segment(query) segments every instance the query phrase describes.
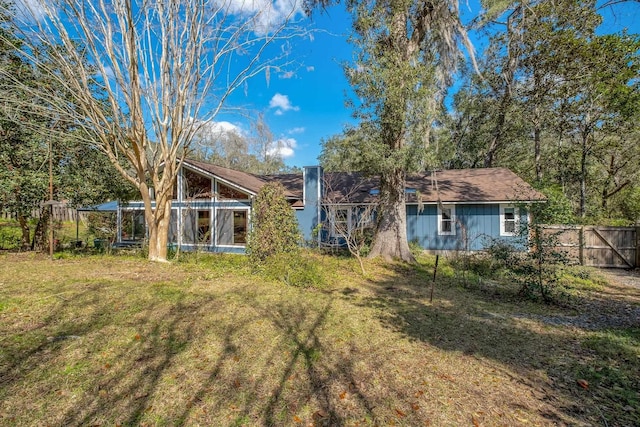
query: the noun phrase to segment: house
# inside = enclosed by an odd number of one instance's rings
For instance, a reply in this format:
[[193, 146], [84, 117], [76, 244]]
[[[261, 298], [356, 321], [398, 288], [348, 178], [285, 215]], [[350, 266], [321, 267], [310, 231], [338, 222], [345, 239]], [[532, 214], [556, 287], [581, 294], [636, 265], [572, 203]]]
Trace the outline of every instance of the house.
[[[333, 223], [340, 222], [348, 228], [364, 206], [375, 204], [379, 192], [377, 179], [364, 177], [356, 173], [325, 173], [320, 166], [305, 167], [302, 174], [269, 175], [260, 176], [192, 160], [185, 160], [179, 171], [174, 194], [169, 236], [169, 245], [180, 246], [182, 250], [198, 250], [216, 252], [244, 253], [250, 224], [252, 201], [265, 183], [278, 181], [286, 188], [286, 196], [296, 215], [304, 241], [328, 242], [336, 238]], [[407, 180], [407, 232], [409, 240], [417, 242], [423, 248], [433, 250], [482, 250], [490, 237], [515, 243], [523, 242], [519, 235], [520, 225], [528, 223], [527, 204], [542, 201], [545, 197], [505, 167], [484, 169], [450, 170], [411, 175]], [[118, 206], [118, 242], [138, 241], [145, 237], [143, 202], [130, 202]]]

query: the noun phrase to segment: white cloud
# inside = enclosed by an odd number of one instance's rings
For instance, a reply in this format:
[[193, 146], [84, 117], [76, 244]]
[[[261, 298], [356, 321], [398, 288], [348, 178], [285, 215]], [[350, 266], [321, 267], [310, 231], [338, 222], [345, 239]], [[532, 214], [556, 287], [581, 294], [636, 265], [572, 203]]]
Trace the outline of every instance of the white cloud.
[[292, 105], [287, 95], [283, 95], [277, 92], [271, 99], [269, 104], [269, 108], [275, 108], [276, 110], [275, 115], [282, 115], [284, 112], [292, 110], [293, 111], [299, 111], [299, 107]]
[[106, 75], [107, 78], [110, 79], [110, 80], [115, 78], [115, 73], [112, 67], [108, 65], [104, 65], [104, 71]]
[[230, 136], [235, 135], [241, 136], [245, 133], [240, 127], [232, 123], [226, 121], [214, 122], [216, 121], [211, 121], [206, 123], [202, 123], [199, 133], [200, 137], [204, 139], [217, 140], [224, 140]]
[[294, 156], [297, 145], [297, 141], [292, 138], [283, 138], [272, 142], [267, 152], [270, 155], [277, 155], [283, 158], [289, 158]]
[[303, 127], [297, 127], [290, 129], [288, 132], [288, 134], [292, 135], [295, 134], [300, 134], [305, 132], [305, 128]]
[[53, 10], [49, 10], [46, 3], [39, 0], [15, 0], [14, 3], [16, 13], [16, 17], [20, 20], [27, 22], [40, 22], [46, 17], [48, 13], [53, 13]]
[[315, 67], [313, 66], [307, 66], [306, 69], [308, 72], [311, 72], [315, 71]]
[[266, 34], [274, 30], [283, 23], [288, 20], [293, 19], [299, 15], [303, 15], [302, 0], [216, 0], [221, 6], [227, 8], [228, 12], [232, 14], [241, 16], [245, 18], [256, 33], [261, 34]]
[[229, 122], [225, 121], [222, 121], [218, 122], [211, 122], [210, 127], [213, 131], [216, 131], [220, 133], [242, 133], [240, 127]]

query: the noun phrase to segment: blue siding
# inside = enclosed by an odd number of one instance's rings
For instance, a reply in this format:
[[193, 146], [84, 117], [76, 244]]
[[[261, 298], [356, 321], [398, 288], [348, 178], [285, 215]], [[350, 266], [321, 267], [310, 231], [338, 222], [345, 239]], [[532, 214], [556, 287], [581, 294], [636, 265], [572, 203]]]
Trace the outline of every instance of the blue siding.
[[322, 188], [322, 169], [320, 166], [304, 167], [304, 208], [296, 210], [296, 217], [304, 240], [308, 242], [314, 238], [314, 231], [322, 219], [320, 209], [320, 196]]
[[[500, 213], [499, 204], [469, 204], [465, 205], [455, 205], [455, 235], [438, 235], [438, 228], [437, 205], [425, 205], [422, 211], [418, 213], [418, 207], [414, 205], [407, 205], [407, 230], [408, 240], [417, 242], [421, 247], [431, 250], [482, 250], [494, 240], [498, 240], [515, 245], [521, 249], [526, 249], [526, 237], [518, 236], [500, 236]], [[520, 209], [520, 225], [527, 224], [527, 214], [524, 209]]]
[[[409, 241], [415, 241], [423, 248], [433, 250], [482, 250], [493, 241], [498, 240], [515, 245], [523, 250], [526, 249], [526, 236], [500, 236], [500, 205], [496, 203], [485, 204], [455, 204], [455, 235], [438, 235], [438, 210], [435, 204], [425, 205], [420, 212], [417, 205], [408, 205], [406, 209], [407, 215], [407, 236]], [[327, 230], [316, 237], [315, 232], [319, 223], [326, 219], [327, 214], [321, 207], [321, 195], [323, 191], [323, 172], [320, 166], [304, 167], [304, 195], [303, 199], [304, 207], [295, 211], [301, 233], [305, 241], [309, 242], [320, 236], [323, 240], [331, 238]], [[178, 229], [178, 220], [185, 209], [194, 210], [211, 210], [211, 219], [212, 245], [196, 245], [184, 242], [181, 250], [197, 250], [212, 252], [244, 253], [246, 248], [239, 246], [214, 246], [216, 229], [215, 220], [216, 208], [235, 209], [249, 209], [250, 216], [251, 200], [209, 200], [189, 200], [188, 202], [172, 201], [172, 228]], [[121, 209], [144, 209], [143, 202], [131, 202], [124, 205]], [[519, 208], [521, 226], [526, 224], [528, 217], [525, 209]]]

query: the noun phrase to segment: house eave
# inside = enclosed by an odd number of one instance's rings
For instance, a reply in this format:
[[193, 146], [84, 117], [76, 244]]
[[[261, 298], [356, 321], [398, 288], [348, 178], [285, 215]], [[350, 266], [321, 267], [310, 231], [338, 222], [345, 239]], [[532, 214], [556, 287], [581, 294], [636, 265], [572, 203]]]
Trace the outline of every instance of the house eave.
[[406, 205], [436, 205], [440, 204], [453, 205], [460, 205], [471, 204], [478, 205], [501, 204], [517, 204], [521, 203], [525, 204], [536, 203], [546, 203], [546, 200], [501, 200], [489, 201], [485, 200], [479, 201], [449, 201], [443, 200], [439, 202], [435, 201], [425, 201], [421, 203], [415, 201], [407, 202], [406, 201]]
[[182, 166], [204, 174], [212, 178], [222, 182], [233, 187], [249, 194], [250, 196], [254, 197], [258, 194], [251, 190], [236, 183], [223, 178], [213, 173], [206, 170], [193, 165], [190, 163], [183, 162]]

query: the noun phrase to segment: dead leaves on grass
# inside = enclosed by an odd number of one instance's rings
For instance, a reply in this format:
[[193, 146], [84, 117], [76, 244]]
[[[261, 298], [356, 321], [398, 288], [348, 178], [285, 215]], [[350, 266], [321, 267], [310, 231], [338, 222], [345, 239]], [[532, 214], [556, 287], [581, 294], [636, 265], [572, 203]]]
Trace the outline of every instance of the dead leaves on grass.
[[319, 422], [322, 420], [327, 418], [329, 416], [328, 415], [324, 410], [320, 409], [319, 408], [312, 416], [312, 417], [315, 422]]
[[586, 390], [589, 389], [589, 383], [585, 380], [583, 379], [579, 379], [576, 381], [577, 385]]

